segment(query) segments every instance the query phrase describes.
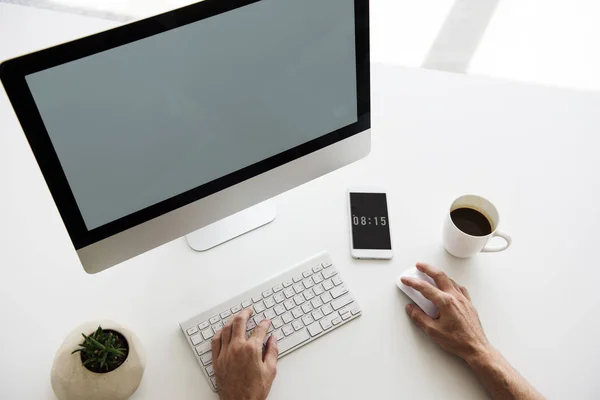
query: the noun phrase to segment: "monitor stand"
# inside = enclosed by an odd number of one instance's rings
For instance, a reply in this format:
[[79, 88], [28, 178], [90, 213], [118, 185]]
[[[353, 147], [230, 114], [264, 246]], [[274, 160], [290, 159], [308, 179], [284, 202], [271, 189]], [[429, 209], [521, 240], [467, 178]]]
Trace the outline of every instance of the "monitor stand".
[[276, 208], [273, 201], [269, 200], [246, 209], [195, 231], [185, 236], [188, 244], [191, 248], [197, 251], [205, 251], [257, 228], [267, 224], [274, 220], [276, 216]]

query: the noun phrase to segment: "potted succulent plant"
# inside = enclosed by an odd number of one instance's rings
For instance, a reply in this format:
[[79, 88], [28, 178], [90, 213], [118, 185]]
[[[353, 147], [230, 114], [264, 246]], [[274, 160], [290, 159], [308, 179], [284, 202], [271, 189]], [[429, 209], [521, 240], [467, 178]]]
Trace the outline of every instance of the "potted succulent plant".
[[141, 381], [145, 367], [145, 360], [139, 340], [135, 334], [122, 326], [111, 321], [100, 321], [87, 323], [75, 328], [67, 337], [55, 357], [51, 373], [51, 383], [56, 396], [61, 400], [81, 399], [98, 400], [119, 400], [129, 398], [138, 387]]

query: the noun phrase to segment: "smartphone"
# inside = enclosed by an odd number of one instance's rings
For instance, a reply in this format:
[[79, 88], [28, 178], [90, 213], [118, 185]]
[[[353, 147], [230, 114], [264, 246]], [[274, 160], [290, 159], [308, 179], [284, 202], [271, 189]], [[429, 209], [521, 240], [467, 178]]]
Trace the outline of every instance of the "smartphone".
[[387, 204], [387, 196], [384, 190], [378, 188], [359, 187], [348, 190], [349, 211], [351, 234], [351, 253], [354, 258], [361, 259], [391, 259], [393, 256], [390, 223]]

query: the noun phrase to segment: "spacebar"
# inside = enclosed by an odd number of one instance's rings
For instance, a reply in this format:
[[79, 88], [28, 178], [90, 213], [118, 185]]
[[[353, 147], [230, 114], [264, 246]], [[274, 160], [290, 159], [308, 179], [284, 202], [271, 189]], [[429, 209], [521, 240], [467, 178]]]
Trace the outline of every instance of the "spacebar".
[[286, 351], [292, 348], [309, 339], [310, 336], [305, 328], [300, 331], [298, 331], [292, 335], [285, 338], [279, 341], [278, 340], [278, 345], [279, 355]]

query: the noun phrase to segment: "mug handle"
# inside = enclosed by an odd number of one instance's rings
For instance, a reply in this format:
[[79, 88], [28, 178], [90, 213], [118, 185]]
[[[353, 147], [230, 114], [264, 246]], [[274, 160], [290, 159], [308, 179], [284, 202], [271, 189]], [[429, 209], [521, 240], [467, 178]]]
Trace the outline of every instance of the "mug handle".
[[511, 245], [512, 241], [512, 240], [511, 236], [507, 233], [503, 231], [499, 230], [498, 230], [491, 236], [494, 237], [499, 237], [503, 238], [506, 242], [505, 244], [499, 245], [486, 245], [482, 250], [482, 252], [499, 252], [505, 250]]

